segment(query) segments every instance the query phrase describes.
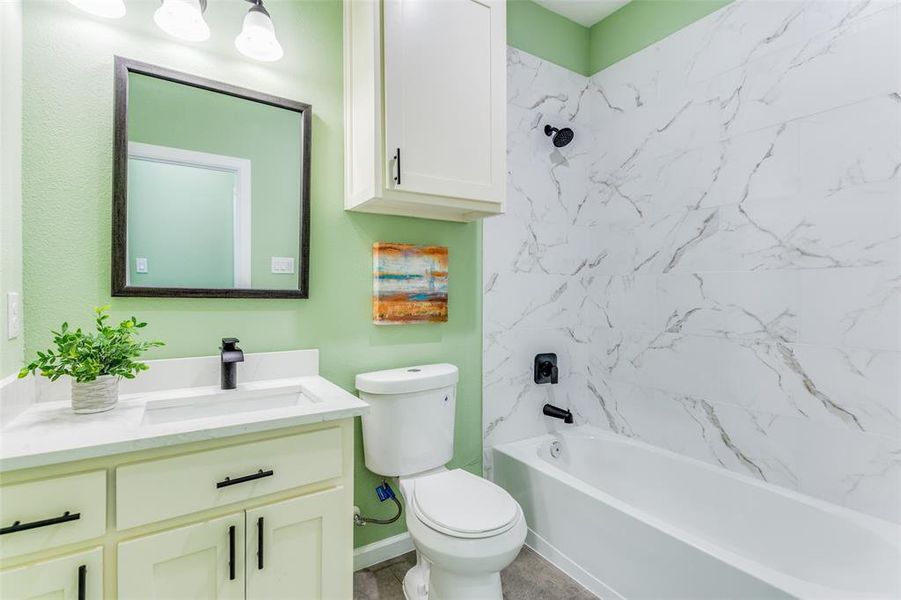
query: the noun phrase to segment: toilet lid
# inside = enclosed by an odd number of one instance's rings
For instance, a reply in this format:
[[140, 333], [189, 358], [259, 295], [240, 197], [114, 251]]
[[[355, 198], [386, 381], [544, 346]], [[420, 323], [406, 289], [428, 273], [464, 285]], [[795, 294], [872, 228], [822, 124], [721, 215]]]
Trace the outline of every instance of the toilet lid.
[[415, 481], [412, 505], [415, 513], [425, 525], [440, 532], [457, 537], [486, 537], [499, 534], [511, 528], [515, 523], [520, 511], [517, 503], [505, 490], [493, 483], [460, 469], [456, 469], [423, 477]]

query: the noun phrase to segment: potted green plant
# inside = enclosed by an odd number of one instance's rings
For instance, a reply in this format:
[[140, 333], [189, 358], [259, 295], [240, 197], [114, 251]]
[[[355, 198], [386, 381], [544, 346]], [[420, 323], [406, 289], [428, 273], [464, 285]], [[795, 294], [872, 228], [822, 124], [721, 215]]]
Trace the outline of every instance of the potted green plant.
[[64, 322], [58, 331], [53, 331], [55, 348], [37, 352], [37, 359], [22, 368], [19, 374], [20, 378], [36, 372], [54, 381], [63, 376], [72, 377], [72, 406], [74, 411], [79, 414], [100, 412], [112, 409], [118, 401], [118, 385], [121, 378], [132, 379], [140, 372], [150, 368], [145, 364], [135, 360], [148, 349], [164, 345], [161, 341], [137, 341], [136, 337], [147, 323], [138, 321], [134, 316], [121, 322], [115, 327], [108, 324], [107, 306], [94, 308], [95, 315], [96, 333], [85, 333], [81, 328], [71, 331], [68, 323]]

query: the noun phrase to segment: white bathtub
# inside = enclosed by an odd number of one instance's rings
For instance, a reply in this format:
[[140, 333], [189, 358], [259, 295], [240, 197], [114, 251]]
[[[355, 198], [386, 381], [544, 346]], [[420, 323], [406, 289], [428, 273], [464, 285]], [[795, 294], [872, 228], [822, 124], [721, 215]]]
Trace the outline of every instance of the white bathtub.
[[[561, 435], [548, 435], [495, 447], [493, 454], [493, 478], [521, 503], [530, 529], [528, 543], [602, 598], [716, 598], [901, 598], [899, 545], [901, 527], [620, 436], [589, 427], [577, 427]], [[551, 444], [556, 441], [559, 451], [552, 457]]]

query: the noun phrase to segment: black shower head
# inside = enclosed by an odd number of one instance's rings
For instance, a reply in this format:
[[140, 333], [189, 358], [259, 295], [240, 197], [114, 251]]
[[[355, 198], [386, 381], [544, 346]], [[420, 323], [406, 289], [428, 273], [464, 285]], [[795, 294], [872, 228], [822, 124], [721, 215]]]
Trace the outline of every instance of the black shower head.
[[569, 144], [572, 140], [574, 136], [574, 132], [569, 128], [564, 128], [560, 129], [553, 127], [550, 125], [545, 125], [544, 131], [547, 136], [553, 136], [552, 140], [555, 147], [563, 147]]

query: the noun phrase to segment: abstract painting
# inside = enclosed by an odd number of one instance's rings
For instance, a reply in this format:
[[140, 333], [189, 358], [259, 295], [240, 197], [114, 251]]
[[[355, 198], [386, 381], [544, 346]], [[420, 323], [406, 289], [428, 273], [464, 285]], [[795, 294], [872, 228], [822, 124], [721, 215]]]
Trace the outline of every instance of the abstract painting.
[[418, 246], [407, 244], [378, 242], [373, 245], [373, 319], [376, 324], [406, 324], [432, 322], [446, 322], [448, 314], [448, 248], [439, 246]]

